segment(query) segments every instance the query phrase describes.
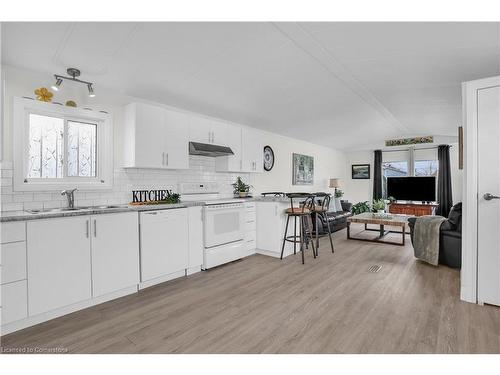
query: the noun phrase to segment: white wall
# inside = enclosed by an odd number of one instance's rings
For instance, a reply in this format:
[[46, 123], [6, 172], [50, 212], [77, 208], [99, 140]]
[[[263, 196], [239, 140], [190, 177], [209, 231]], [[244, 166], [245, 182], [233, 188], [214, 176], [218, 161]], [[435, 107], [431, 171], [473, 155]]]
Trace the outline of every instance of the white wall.
[[[114, 188], [107, 191], [93, 191], [77, 192], [76, 199], [78, 205], [94, 205], [120, 203], [128, 203], [131, 199], [131, 189], [170, 188], [176, 190], [179, 182], [218, 182], [222, 194], [227, 196], [232, 194], [231, 184], [239, 174], [253, 186], [256, 194], [265, 191], [326, 191], [329, 177], [344, 177], [346, 160], [342, 152], [268, 132], [264, 132], [266, 143], [273, 148], [276, 160], [273, 170], [262, 174], [222, 173], [215, 171], [215, 159], [204, 157], [190, 157], [190, 169], [186, 171], [171, 171], [142, 169], [124, 170], [120, 168], [121, 154], [121, 142], [119, 129], [121, 121], [119, 114], [121, 106], [133, 101], [146, 102], [141, 99], [103, 89], [96, 84], [96, 98], [89, 98], [86, 94], [86, 86], [63, 82], [64, 87], [54, 95], [53, 101], [64, 103], [70, 99], [75, 100], [79, 107], [89, 107], [95, 110], [106, 110], [114, 116]], [[0, 167], [2, 175], [1, 186], [1, 210], [17, 210], [47, 207], [59, 207], [65, 204], [65, 200], [58, 192], [46, 191], [22, 193], [13, 191], [12, 184], [12, 98], [25, 96], [34, 97], [33, 90], [41, 86], [50, 87], [53, 82], [52, 75], [29, 71], [4, 65], [2, 75], [2, 85], [5, 84], [4, 111], [2, 126], [3, 136], [2, 143], [3, 147], [2, 160]], [[313, 186], [292, 186], [292, 152], [315, 156], [315, 174]]]
[[[344, 185], [345, 198], [354, 203], [362, 201], [371, 201], [373, 193], [373, 160], [374, 158], [373, 151], [356, 151], [346, 153], [346, 173], [347, 179]], [[452, 174], [452, 192], [454, 204], [462, 201], [462, 179], [463, 171], [458, 169], [458, 143], [451, 143], [450, 155]], [[355, 180], [351, 179], [351, 164], [370, 164], [371, 168], [371, 176], [370, 180]], [[383, 153], [383, 161], [392, 161], [407, 160], [409, 152], [393, 152]], [[424, 150], [416, 151], [416, 155], [423, 159], [430, 158], [435, 158], [437, 161], [437, 149], [432, 150]]]

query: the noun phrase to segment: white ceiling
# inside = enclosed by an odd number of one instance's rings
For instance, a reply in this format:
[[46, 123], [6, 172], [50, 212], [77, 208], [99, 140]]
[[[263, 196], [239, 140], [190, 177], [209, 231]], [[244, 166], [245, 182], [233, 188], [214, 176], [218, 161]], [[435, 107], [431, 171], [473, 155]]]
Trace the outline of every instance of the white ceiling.
[[2, 63], [52, 74], [65, 72], [66, 67], [74, 66], [82, 69], [82, 78], [95, 81], [96, 91], [103, 87], [128, 95], [144, 98], [344, 150], [379, 144], [384, 139], [409, 135], [431, 135], [454, 136], [461, 119], [461, 82], [500, 74], [500, 23], [3, 23], [2, 28]]

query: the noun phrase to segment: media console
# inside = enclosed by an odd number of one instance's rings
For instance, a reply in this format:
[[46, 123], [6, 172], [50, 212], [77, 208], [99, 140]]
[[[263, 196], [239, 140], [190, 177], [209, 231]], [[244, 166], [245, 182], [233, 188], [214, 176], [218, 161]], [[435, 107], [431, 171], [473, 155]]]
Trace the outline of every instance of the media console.
[[417, 202], [401, 201], [397, 201], [389, 204], [389, 213], [396, 214], [401, 214], [417, 216], [434, 215], [437, 207], [440, 205], [436, 202], [428, 203]]

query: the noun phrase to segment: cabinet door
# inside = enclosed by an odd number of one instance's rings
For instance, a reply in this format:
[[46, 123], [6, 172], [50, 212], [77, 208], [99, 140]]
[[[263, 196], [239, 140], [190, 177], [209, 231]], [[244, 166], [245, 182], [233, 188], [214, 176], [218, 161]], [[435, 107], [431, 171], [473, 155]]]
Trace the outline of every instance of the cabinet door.
[[232, 128], [229, 124], [216, 120], [212, 120], [210, 125], [212, 136], [211, 143], [218, 145], [226, 146], [231, 147], [231, 141], [234, 141], [233, 136], [234, 138], [234, 132]]
[[203, 229], [202, 206], [188, 207], [188, 220], [189, 242], [189, 267], [194, 267], [201, 266], [203, 262]]
[[279, 204], [272, 202], [256, 202], [257, 216], [256, 220], [257, 242], [257, 248], [263, 250], [274, 252], [281, 252], [280, 239], [282, 234], [281, 223], [279, 212]]
[[254, 172], [254, 173], [263, 171], [263, 139], [261, 134], [259, 131], [247, 128], [242, 128], [242, 171], [247, 172]]
[[238, 126], [234, 126], [229, 124], [225, 124], [225, 131], [224, 136], [220, 136], [214, 139], [216, 139], [222, 143], [215, 142], [220, 145], [221, 144], [225, 146], [230, 147], [234, 154], [229, 156], [217, 157], [216, 160], [216, 170], [224, 172], [240, 172], [242, 167], [242, 158], [241, 135], [241, 128]]
[[92, 249], [92, 274], [93, 298], [139, 284], [139, 240], [138, 213], [132, 212], [97, 215], [91, 217]]
[[165, 150], [164, 145], [164, 108], [150, 105], [135, 103], [135, 123], [135, 166], [147, 168], [160, 168], [164, 167], [164, 155]]
[[2, 325], [8, 324], [8, 323], [23, 319], [27, 317], [27, 284], [26, 280], [19, 281], [6, 284], [0, 286], [1, 294], [1, 306], [0, 313], [1, 311], [0, 321]]
[[188, 227], [187, 208], [177, 209], [165, 210], [141, 213], [140, 237], [141, 277], [142, 282], [149, 280], [183, 270], [188, 267]]
[[189, 169], [189, 127], [188, 116], [180, 112], [165, 110], [164, 115], [164, 155], [161, 156], [164, 158], [164, 167], [171, 169]]
[[90, 216], [85, 216], [29, 221], [27, 227], [28, 295], [29, 315], [34, 315], [52, 310], [91, 298], [91, 263], [90, 240]]
[[189, 141], [203, 143], [212, 143], [211, 140], [211, 120], [206, 118], [192, 115], [189, 118]]

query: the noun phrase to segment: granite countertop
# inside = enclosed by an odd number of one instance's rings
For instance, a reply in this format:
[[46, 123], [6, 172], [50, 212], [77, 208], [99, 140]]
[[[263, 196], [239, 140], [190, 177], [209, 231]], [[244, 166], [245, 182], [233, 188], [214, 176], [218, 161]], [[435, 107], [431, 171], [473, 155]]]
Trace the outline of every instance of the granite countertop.
[[29, 220], [43, 219], [67, 217], [87, 215], [92, 215], [127, 212], [135, 212], [159, 210], [185, 208], [193, 206], [202, 206], [206, 203], [204, 202], [187, 201], [176, 204], [166, 204], [144, 205], [135, 206], [127, 205], [116, 205], [116, 207], [109, 208], [103, 207], [92, 207], [80, 209], [72, 211], [61, 211], [57, 210], [51, 211], [43, 211], [34, 213], [27, 211], [5, 211], [1, 213], [0, 222], [24, 221]]
[[[56, 218], [89, 215], [107, 214], [112, 213], [149, 211], [185, 208], [195, 206], [202, 206], [206, 205], [206, 201], [181, 201], [181, 203], [175, 204], [136, 205], [138, 206], [126, 205], [117, 205], [111, 208], [103, 207], [92, 207], [71, 211], [61, 211], [57, 210], [51, 211], [50, 210], [33, 213], [28, 211], [7, 211], [1, 212], [0, 222], [25, 221], [30, 220]], [[269, 196], [267, 197], [258, 196], [249, 198], [234, 198], [235, 202], [272, 202], [289, 203], [289, 198]], [[226, 201], [229, 199], [222, 199], [221, 200]]]

